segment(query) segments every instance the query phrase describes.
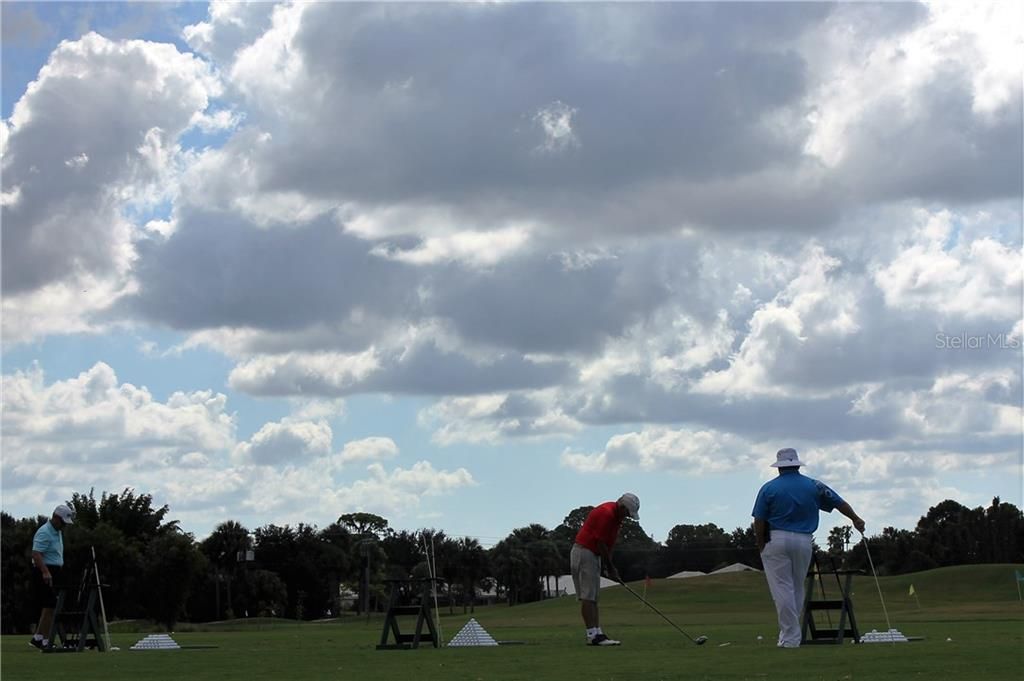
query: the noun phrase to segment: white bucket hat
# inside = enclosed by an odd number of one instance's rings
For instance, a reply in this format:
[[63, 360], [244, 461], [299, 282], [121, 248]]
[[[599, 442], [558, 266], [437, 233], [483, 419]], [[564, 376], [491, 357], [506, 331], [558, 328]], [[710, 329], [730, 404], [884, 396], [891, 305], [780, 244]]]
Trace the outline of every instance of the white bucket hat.
[[805, 465], [799, 459], [796, 450], [792, 448], [785, 448], [777, 451], [777, 460], [770, 465], [777, 468], [798, 467]]

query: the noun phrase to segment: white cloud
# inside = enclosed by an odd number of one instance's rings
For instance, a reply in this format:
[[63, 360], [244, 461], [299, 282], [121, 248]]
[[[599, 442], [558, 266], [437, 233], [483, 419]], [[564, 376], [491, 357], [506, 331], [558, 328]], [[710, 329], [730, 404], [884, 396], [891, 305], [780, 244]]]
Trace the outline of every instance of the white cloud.
[[759, 307], [750, 319], [750, 330], [727, 369], [708, 372], [695, 385], [695, 391], [708, 393], [748, 395], [757, 393], [784, 394], [788, 387], [773, 380], [773, 368], [778, 361], [788, 355], [798, 354], [809, 338], [831, 337], [839, 340], [858, 331], [858, 299], [847, 283], [829, 274], [839, 267], [841, 261], [829, 255], [819, 244], [810, 244], [796, 260], [800, 263], [800, 271], [772, 301]]
[[64, 163], [67, 167], [77, 170], [84, 168], [87, 164], [89, 159], [87, 155], [83, 152], [73, 157], [67, 159]]
[[334, 521], [339, 515], [354, 509], [374, 513], [393, 519], [397, 517], [411, 519], [418, 514], [425, 498], [445, 496], [476, 484], [471, 474], [464, 467], [452, 471], [435, 469], [429, 461], [418, 461], [409, 468], [398, 467], [388, 470], [378, 462], [367, 467], [368, 477], [349, 481], [337, 481], [324, 475], [315, 467], [264, 468], [253, 478], [244, 506], [260, 518], [274, 517], [279, 522], [317, 522], [324, 524]]
[[331, 522], [345, 510], [369, 509], [394, 515], [419, 507], [423, 498], [443, 496], [477, 483], [466, 469], [438, 470], [428, 461], [389, 470], [374, 462], [365, 477], [340, 474], [332, 459], [349, 462], [387, 459], [397, 455], [397, 446], [386, 436], [349, 442], [338, 455], [331, 452], [332, 430], [325, 422], [286, 420], [266, 424], [248, 440], [235, 445], [236, 418], [227, 411], [226, 396], [205, 391], [173, 393], [165, 402], [157, 402], [146, 389], [120, 382], [110, 366], [100, 363], [75, 378], [47, 383], [41, 368], [3, 375], [4, 407], [3, 411], [4, 453], [2, 464], [5, 508], [57, 503], [94, 487], [98, 493], [133, 488], [167, 504], [186, 527], [208, 527], [211, 518], [241, 518], [251, 526], [272, 522]]
[[45, 482], [45, 467], [63, 465], [76, 471], [95, 465], [112, 466], [121, 472], [116, 478], [130, 477], [131, 471], [142, 472], [152, 463], [169, 465], [184, 457], [194, 464], [197, 456], [216, 457], [233, 445], [236, 426], [234, 416], [226, 411], [226, 396], [209, 391], [175, 392], [164, 402], [156, 401], [148, 390], [126, 383], [119, 383], [113, 369], [104, 362], [73, 378], [48, 384], [40, 367], [3, 376], [4, 403], [3, 416], [5, 489]]
[[938, 81], [949, 81], [963, 74], [969, 78], [972, 106], [978, 114], [991, 114], [1010, 105], [1019, 105], [1020, 85], [1020, 63], [1024, 57], [1019, 28], [1024, 17], [1016, 3], [987, 3], [975, 5], [956, 2], [926, 2], [926, 17], [907, 31], [896, 35], [881, 33], [866, 20], [873, 11], [855, 7], [842, 7], [817, 31], [808, 35], [805, 51], [818, 57], [807, 61], [818, 87], [808, 96], [809, 121], [812, 127], [805, 150], [835, 168], [859, 140], [864, 122], [883, 110], [892, 118], [893, 127], [899, 127], [903, 121], [926, 123], [930, 113], [926, 100], [927, 90]]
[[556, 100], [536, 112], [533, 117], [534, 122], [540, 126], [544, 136], [543, 142], [537, 147], [538, 151], [550, 153], [562, 152], [580, 146], [580, 142], [573, 128], [573, 118], [578, 112], [576, 108], [571, 107], [560, 101]]
[[930, 386], [917, 389], [906, 389], [874, 387], [854, 406], [858, 412], [867, 414], [885, 412], [897, 415], [905, 436], [924, 441], [937, 440], [957, 436], [967, 439], [1002, 438], [1007, 441], [1003, 448], [1010, 449], [1013, 436], [1020, 434], [1024, 416], [1024, 410], [1019, 402], [1021, 384], [1020, 372], [1010, 368], [971, 373], [956, 372], [937, 375]]
[[556, 391], [540, 390], [527, 394], [488, 394], [469, 397], [448, 397], [439, 400], [418, 414], [418, 422], [422, 427], [433, 429], [431, 441], [444, 446], [462, 443], [485, 444], [497, 444], [509, 438], [521, 438], [527, 441], [569, 436], [582, 430], [582, 425], [574, 418], [566, 414], [556, 401]]
[[[3, 201], [3, 272], [5, 332], [19, 339], [91, 327], [90, 317], [106, 309], [130, 289], [136, 237], [132, 216], [173, 195], [174, 179], [180, 159], [175, 140], [220, 91], [220, 84], [204, 62], [177, 51], [175, 46], [136, 40], [114, 42], [92, 32], [78, 39], [62, 41], [17, 103], [4, 126], [3, 176], [11, 200]], [[44, 319], [27, 321], [21, 311], [28, 306], [64, 313], [73, 319], [67, 330]], [[8, 315], [20, 321], [13, 330]]]
[[[362, 480], [350, 463], [398, 456], [389, 432], [334, 448], [332, 429], [352, 395], [415, 396], [420, 426], [436, 446], [564, 439], [566, 470], [739, 472], [753, 443], [793, 436], [811, 448], [841, 441], [830, 458], [852, 451], [852, 468], [830, 463], [861, 498], [895, 513], [901, 506], [868, 480], [908, 486], [918, 503], [955, 490], [939, 480], [972, 462], [1000, 467], [1019, 449], [1022, 255], [1020, 237], [1020, 7], [954, 4], [512, 4], [474, 5], [216, 2], [182, 35], [202, 59], [167, 45], [89, 35], [61, 43], [0, 128], [3, 163], [3, 334], [6, 347], [56, 334], [92, 334], [83, 353], [129, 330], [155, 366], [220, 354], [235, 363], [228, 384], [281, 410], [242, 444], [222, 396], [198, 390], [164, 402], [95, 368], [88, 372], [106, 398], [69, 406], [54, 397], [29, 418], [5, 405], [5, 497], [37, 501], [44, 486], [125, 485], [156, 492], [197, 520], [243, 508], [259, 521], [332, 519], [358, 502], [383, 510], [418, 509], [437, 490], [454, 493], [473, 478], [423, 462], [412, 469], [372, 466]], [[1017, 348], [940, 349], [936, 335], [1017, 339]], [[97, 462], [78, 478], [61, 466], [61, 457]], [[593, 452], [593, 428], [626, 430]], [[24, 465], [19, 443], [43, 461]]]
[[890, 262], [879, 267], [874, 274], [874, 281], [884, 295], [887, 305], [897, 309], [925, 309], [967, 320], [980, 317], [1001, 319], [1013, 324], [1021, 316], [1021, 288], [1024, 283], [1024, 270], [1021, 266], [1024, 253], [1021, 248], [1002, 243], [988, 236], [972, 239], [959, 236], [961, 218], [947, 210], [932, 214], [921, 211], [919, 215], [920, 224], [899, 254]]
[[212, 0], [208, 6], [208, 21], [201, 22], [185, 27], [182, 32], [185, 41], [196, 51], [211, 58], [220, 64], [229, 63], [239, 49], [254, 42], [269, 26], [271, 15], [275, 8], [274, 3], [258, 1], [252, 2], [233, 0]]
[[273, 135], [250, 127], [244, 127], [235, 133], [223, 147], [209, 148], [198, 153], [181, 175], [181, 205], [239, 215], [260, 228], [302, 225], [336, 208], [336, 202], [316, 198], [299, 191], [266, 189], [263, 185], [265, 172], [262, 167], [264, 148], [272, 143]]
[[398, 447], [392, 439], [387, 437], [369, 437], [358, 440], [351, 441], [345, 444], [340, 455], [341, 462], [348, 463], [358, 461], [372, 461], [392, 458], [398, 455]]
[[375, 255], [417, 265], [424, 265], [452, 261], [464, 262], [471, 265], [484, 267], [492, 265], [521, 249], [529, 239], [528, 230], [513, 227], [490, 232], [462, 231], [443, 236], [429, 237], [412, 249], [400, 249], [385, 245], [375, 247], [371, 252]]
[[203, 132], [207, 134], [226, 131], [235, 129], [241, 123], [242, 117], [239, 113], [223, 109], [209, 112], [196, 112], [193, 116], [190, 122], [190, 127], [194, 126]]
[[294, 48], [293, 44], [307, 6], [303, 3], [285, 4], [274, 5], [269, 29], [250, 43], [239, 48], [233, 56], [234, 60], [230, 68], [230, 80], [252, 104], [271, 106], [277, 115], [291, 115], [302, 111], [308, 103], [293, 99], [292, 95], [302, 92], [309, 84], [302, 53]]
[[289, 400], [291, 407], [290, 419], [301, 421], [316, 421], [344, 416], [346, 405], [344, 399], [325, 399], [294, 397]]
[[94, 318], [94, 314], [109, 307], [113, 302], [137, 290], [134, 282], [114, 280], [84, 274], [75, 281], [51, 283], [28, 293], [3, 297], [2, 332], [5, 344], [15, 345], [50, 336], [77, 333], [97, 335], [103, 332], [112, 331], [111, 325], [100, 323]]
[[603, 451], [593, 454], [564, 451], [561, 457], [562, 465], [584, 473], [637, 471], [654, 472], [673, 471], [684, 475], [702, 476], [710, 474], [733, 472], [750, 465], [753, 460], [750, 444], [728, 434], [709, 431], [676, 430], [654, 427], [614, 436], [608, 440]]
[[266, 423], [248, 441], [238, 444], [232, 456], [235, 463], [253, 463], [263, 465], [269, 465], [304, 462], [312, 458], [328, 456], [331, 450], [332, 430], [325, 421], [314, 422], [306, 421], [284, 421], [275, 423]]
[[387, 471], [379, 462], [368, 466], [369, 477], [337, 490], [335, 495], [341, 507], [375, 509], [381, 512], [408, 514], [410, 508], [418, 507], [423, 497], [443, 495], [476, 484], [472, 475], [463, 467], [453, 471], [437, 470], [427, 461], [418, 461], [406, 470], [400, 467]]
[[242, 391], [284, 395], [308, 393], [315, 395], [336, 395], [379, 369], [376, 351], [372, 349], [358, 354], [324, 353], [308, 354], [290, 353], [280, 356], [260, 356], [241, 363], [231, 371], [229, 382], [232, 387]]

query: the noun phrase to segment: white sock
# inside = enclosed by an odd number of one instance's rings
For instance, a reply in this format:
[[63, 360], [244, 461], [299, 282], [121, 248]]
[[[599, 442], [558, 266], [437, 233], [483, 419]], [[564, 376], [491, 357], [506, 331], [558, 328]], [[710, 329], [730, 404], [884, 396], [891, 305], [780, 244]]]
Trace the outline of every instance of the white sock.
[[589, 628], [585, 631], [587, 631], [587, 639], [591, 639], [596, 636], [600, 632], [600, 628]]
[[33, 640], [35, 640], [39, 641], [43, 640], [43, 636], [42, 635], [37, 633], [33, 635]]

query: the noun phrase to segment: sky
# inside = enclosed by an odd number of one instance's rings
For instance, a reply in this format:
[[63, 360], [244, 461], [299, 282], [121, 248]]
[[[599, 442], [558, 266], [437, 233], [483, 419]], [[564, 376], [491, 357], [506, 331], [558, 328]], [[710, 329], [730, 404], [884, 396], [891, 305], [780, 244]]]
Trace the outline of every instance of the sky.
[[[638, 493], [642, 528], [660, 542], [677, 523], [747, 527], [756, 491], [771, 476], [776, 449], [795, 447], [810, 474], [836, 489], [877, 533], [887, 526], [908, 528], [945, 498], [986, 507], [995, 496], [1022, 505], [1022, 85], [1024, 16], [1018, 3], [414, 3], [2, 3], [2, 10], [2, 510], [19, 517], [43, 514], [78, 491], [145, 493], [200, 538], [222, 522], [328, 525], [346, 512], [376, 512], [398, 529], [434, 527], [492, 545], [515, 528], [536, 522], [553, 529], [574, 508]], [[817, 540], [846, 520], [824, 514]]]

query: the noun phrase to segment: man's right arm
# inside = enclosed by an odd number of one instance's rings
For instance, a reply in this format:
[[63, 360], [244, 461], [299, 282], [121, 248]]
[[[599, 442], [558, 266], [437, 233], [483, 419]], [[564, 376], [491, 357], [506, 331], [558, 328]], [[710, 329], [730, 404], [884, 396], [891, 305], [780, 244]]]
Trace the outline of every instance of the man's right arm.
[[40, 570], [43, 580], [47, 584], [52, 584], [52, 577], [44, 561], [42, 554], [37, 551], [32, 551], [32, 558], [34, 565], [35, 563], [36, 568]]
[[765, 546], [767, 542], [767, 523], [764, 519], [756, 518], [754, 520], [754, 529], [757, 546], [759, 553], [763, 552]]

